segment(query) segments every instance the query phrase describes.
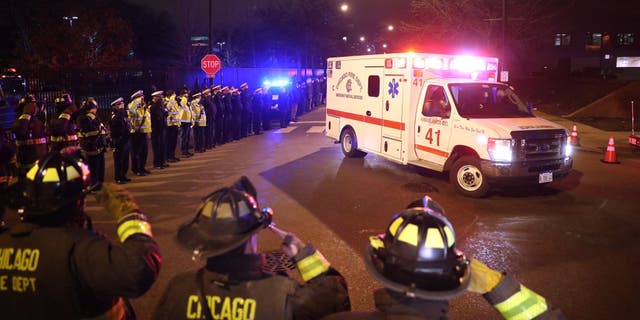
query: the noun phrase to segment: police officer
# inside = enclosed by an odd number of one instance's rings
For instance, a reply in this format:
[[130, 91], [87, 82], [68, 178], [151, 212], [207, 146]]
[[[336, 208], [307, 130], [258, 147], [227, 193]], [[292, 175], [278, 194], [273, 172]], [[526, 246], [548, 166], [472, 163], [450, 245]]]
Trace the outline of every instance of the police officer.
[[223, 140], [226, 142], [229, 142], [233, 140], [234, 115], [232, 100], [232, 90], [228, 86], [222, 87], [222, 100], [224, 107], [224, 136]]
[[109, 124], [111, 139], [113, 146], [114, 170], [116, 184], [123, 184], [132, 180], [126, 177], [129, 167], [130, 142], [131, 130], [131, 125], [128, 116], [128, 112], [124, 106], [124, 99], [120, 97], [110, 103], [113, 109]]
[[70, 118], [79, 110], [67, 92], [60, 97], [55, 99], [56, 110], [59, 114], [58, 117], [51, 121], [50, 130], [51, 151], [59, 151], [66, 147], [73, 146], [77, 146], [78, 144], [77, 128], [75, 122]]
[[181, 154], [185, 157], [190, 157], [194, 155], [193, 153], [189, 152], [190, 146], [191, 135], [191, 131], [193, 124], [193, 116], [192, 111], [190, 105], [188, 101], [188, 95], [189, 91], [185, 89], [181, 89], [180, 96], [177, 101], [178, 101], [180, 107], [181, 137]]
[[152, 104], [150, 108], [151, 126], [151, 136], [153, 155], [153, 164], [155, 169], [164, 169], [170, 165], [166, 162], [166, 138], [167, 118], [168, 112], [165, 108], [163, 93], [163, 91], [156, 91], [152, 93]]
[[29, 94], [22, 98], [19, 102], [18, 108], [22, 110], [20, 115], [13, 124], [12, 131], [17, 149], [16, 154], [17, 165], [20, 178], [34, 165], [36, 161], [47, 153], [47, 141], [44, 123], [37, 117], [38, 109], [35, 97]]
[[166, 144], [167, 148], [166, 153], [167, 162], [177, 162], [181, 160], [175, 156], [175, 152], [177, 144], [181, 122], [181, 110], [179, 105], [176, 99], [176, 95], [174, 90], [168, 90], [166, 96], [167, 121]]
[[233, 113], [232, 117], [233, 121], [232, 128], [232, 140], [238, 140], [242, 138], [242, 121], [243, 107], [241, 98], [240, 94], [240, 90], [234, 88], [231, 91], [231, 102]]
[[253, 118], [253, 124], [252, 126], [255, 134], [258, 135], [262, 134], [262, 121], [264, 105], [263, 100], [262, 92], [262, 88], [257, 88], [254, 92], [251, 99], [251, 107], [253, 115], [252, 120]]
[[193, 126], [194, 146], [195, 152], [202, 153], [206, 151], [205, 146], [207, 118], [206, 112], [204, 107], [201, 103], [202, 99], [201, 93], [197, 93], [192, 96], [191, 109], [193, 113]]
[[213, 86], [213, 100], [216, 108], [215, 131], [216, 144], [220, 145], [225, 143], [224, 138], [225, 111], [225, 106], [223, 102], [223, 95], [221, 85]]
[[215, 147], [215, 129], [216, 107], [211, 93], [211, 89], [208, 88], [202, 91], [202, 96], [201, 103], [205, 110], [206, 119], [205, 140], [205, 149], [211, 149]]
[[90, 169], [92, 181], [97, 184], [98, 189], [104, 181], [105, 169], [105, 159], [104, 154], [107, 148], [106, 141], [106, 129], [97, 116], [98, 105], [96, 101], [90, 97], [83, 104], [77, 119], [77, 126], [79, 130], [78, 134], [80, 147], [87, 157], [88, 165]]
[[0, 265], [0, 307], [3, 319], [78, 319], [92, 318], [135, 319], [133, 308], [127, 299], [137, 297], [145, 293], [157, 278], [162, 261], [158, 247], [152, 236], [151, 227], [146, 218], [127, 191], [114, 184], [107, 183], [96, 195], [97, 199], [117, 221], [117, 233], [120, 243], [113, 243], [91, 229], [90, 219], [85, 212], [85, 196], [91, 189], [88, 167], [85, 162], [67, 152], [68, 148], [60, 152], [52, 152], [43, 157], [27, 174], [23, 193], [27, 204], [19, 210], [22, 217], [20, 222], [0, 234], [0, 251], [2, 258]]
[[306, 245], [291, 233], [284, 232], [283, 251], [292, 257], [305, 284], [301, 284], [283, 274], [269, 273], [263, 269], [265, 255], [257, 253], [257, 233], [271, 224], [271, 213], [269, 209], [260, 210], [256, 201], [256, 191], [247, 178], [243, 176], [234, 186], [220, 189], [207, 196], [193, 220], [179, 228], [177, 238], [180, 243], [193, 252], [195, 258], [207, 259], [206, 266], [196, 271], [190, 271], [177, 275], [171, 280], [154, 313], [153, 319], [182, 319], [186, 318], [201, 319], [316, 319], [333, 312], [351, 309], [345, 280], [311, 244]]
[[253, 134], [252, 126], [252, 122], [253, 112], [251, 106], [251, 93], [249, 90], [249, 85], [245, 82], [240, 85], [240, 98], [242, 106], [241, 127], [241, 131], [240, 136], [244, 138], [252, 134]]
[[144, 94], [142, 90], [140, 90], [131, 95], [132, 100], [128, 106], [128, 111], [132, 129], [131, 159], [132, 165], [132, 171], [138, 176], [143, 176], [152, 173], [145, 168], [148, 156], [148, 146], [149, 134], [151, 131], [150, 114], [147, 106], [144, 100]]
[[454, 228], [444, 216], [444, 210], [429, 196], [413, 202], [407, 208], [394, 216], [385, 233], [370, 237], [364, 258], [367, 269], [372, 276], [386, 287], [378, 290], [373, 294], [377, 310], [372, 312], [339, 313], [322, 319], [446, 319], [449, 308], [448, 301], [468, 291], [480, 294], [503, 315], [505, 319], [564, 319], [562, 312], [551, 308], [544, 298], [520, 284], [510, 275], [495, 271], [475, 259], [468, 260], [456, 247]]

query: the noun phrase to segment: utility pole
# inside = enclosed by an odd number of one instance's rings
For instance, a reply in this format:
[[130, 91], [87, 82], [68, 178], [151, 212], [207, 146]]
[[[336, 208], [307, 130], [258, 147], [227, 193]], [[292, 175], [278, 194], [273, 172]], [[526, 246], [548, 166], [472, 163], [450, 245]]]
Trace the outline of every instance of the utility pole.
[[[208, 53], [211, 54], [213, 53], [212, 46], [212, 0], [209, 0], [209, 16], [208, 35]], [[213, 86], [213, 77], [212, 77], [210, 78], [209, 79], [209, 86]]]
[[506, 0], [502, 0], [502, 66], [501, 71], [506, 71], [507, 70], [506, 65], [506, 41], [507, 19], [507, 15]]

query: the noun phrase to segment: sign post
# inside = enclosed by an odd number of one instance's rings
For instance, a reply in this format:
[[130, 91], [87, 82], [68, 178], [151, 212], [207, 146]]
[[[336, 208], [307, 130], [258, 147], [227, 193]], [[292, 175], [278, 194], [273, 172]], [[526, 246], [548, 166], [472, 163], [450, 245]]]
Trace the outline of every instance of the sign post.
[[222, 64], [220, 59], [214, 54], [206, 54], [201, 60], [201, 69], [206, 73], [208, 78], [213, 78], [217, 72], [221, 70], [221, 68]]

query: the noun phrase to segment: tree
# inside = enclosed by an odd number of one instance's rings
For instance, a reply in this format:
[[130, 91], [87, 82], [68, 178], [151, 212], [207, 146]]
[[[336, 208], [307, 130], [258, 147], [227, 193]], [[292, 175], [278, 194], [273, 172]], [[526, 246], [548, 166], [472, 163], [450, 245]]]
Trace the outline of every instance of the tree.
[[419, 44], [416, 49], [421, 50], [447, 52], [463, 50], [474, 50], [486, 54], [499, 55], [503, 45], [503, 4], [506, 4], [506, 13], [507, 17], [505, 35], [507, 57], [515, 58], [521, 57], [527, 52], [539, 45], [540, 41], [549, 41], [549, 36], [553, 31], [553, 19], [574, 6], [575, 0], [532, 0], [528, 1], [498, 0], [461, 0], [457, 1], [439, 0], [411, 0], [411, 17], [400, 25], [405, 44]]

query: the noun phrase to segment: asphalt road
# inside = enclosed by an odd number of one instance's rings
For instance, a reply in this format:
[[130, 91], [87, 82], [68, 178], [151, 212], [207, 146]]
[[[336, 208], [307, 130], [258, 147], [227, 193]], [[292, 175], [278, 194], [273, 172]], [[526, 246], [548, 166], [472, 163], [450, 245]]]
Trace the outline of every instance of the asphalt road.
[[[152, 222], [154, 234], [162, 249], [164, 264], [158, 281], [146, 295], [134, 301], [140, 318], [148, 320], [169, 278], [182, 271], [199, 267], [204, 263], [191, 260], [190, 254], [178, 246], [174, 240], [176, 228], [193, 217], [202, 197], [218, 188], [228, 185], [242, 175], [248, 176], [257, 187], [260, 206], [271, 206], [275, 212], [274, 220], [279, 227], [295, 233], [303, 240], [313, 242], [347, 279], [354, 310], [369, 310], [373, 308], [372, 291], [380, 287], [366, 272], [360, 257], [369, 236], [384, 232], [391, 217], [413, 200], [428, 194], [443, 206], [456, 231], [458, 246], [467, 256], [477, 258], [495, 269], [508, 271], [527, 286], [564, 311], [570, 319], [623, 319], [631, 317], [640, 284], [640, 274], [634, 268], [639, 265], [640, 203], [637, 196], [640, 189], [640, 156], [625, 158], [622, 165], [602, 164], [600, 153], [583, 150], [576, 152], [573, 171], [563, 180], [541, 188], [496, 190], [486, 199], [465, 198], [455, 193], [445, 175], [417, 168], [398, 165], [371, 155], [361, 159], [345, 159], [338, 146], [322, 135], [324, 110], [319, 108], [285, 130], [273, 130], [216, 148], [142, 177], [132, 177], [134, 181], [126, 185]], [[455, 319], [502, 319], [480, 296], [469, 293], [451, 302], [450, 316]], [[93, 218], [96, 228], [115, 240], [115, 222], [90, 199], [87, 210]], [[260, 235], [260, 248], [266, 251], [278, 249], [278, 238], [264, 230]], [[113, 181], [112, 171], [107, 170], [107, 181]], [[106, 166], [111, 166], [110, 155]]]

